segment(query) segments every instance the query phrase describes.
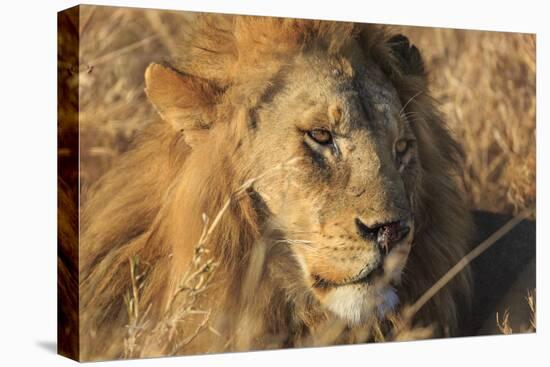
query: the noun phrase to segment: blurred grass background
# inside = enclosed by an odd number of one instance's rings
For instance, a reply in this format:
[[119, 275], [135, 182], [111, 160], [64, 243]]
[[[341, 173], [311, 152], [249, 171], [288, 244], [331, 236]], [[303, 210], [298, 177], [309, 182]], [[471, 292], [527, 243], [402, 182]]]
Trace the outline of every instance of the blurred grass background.
[[[535, 137], [536, 133], [535, 118], [535, 36], [526, 34], [412, 27], [394, 27], [395, 31], [405, 34], [421, 51], [430, 74], [432, 94], [440, 103], [451, 129], [464, 148], [466, 154], [464, 183], [471, 207], [505, 213], [516, 213], [535, 204]], [[83, 191], [109, 169], [116, 158], [128, 148], [133, 136], [145, 125], [157, 119], [156, 114], [145, 98], [143, 76], [146, 67], [149, 63], [167, 60], [177, 45], [177, 38], [186, 31], [180, 25], [184, 17], [192, 16], [192, 13], [109, 7], [81, 6], [80, 27], [80, 64], [78, 72], [64, 73], [62, 77], [79, 78], [80, 98], [80, 111], [81, 187]], [[69, 130], [74, 127], [59, 126]], [[63, 151], [69, 155], [78, 153]], [[60, 149], [65, 149], [61, 140]]]

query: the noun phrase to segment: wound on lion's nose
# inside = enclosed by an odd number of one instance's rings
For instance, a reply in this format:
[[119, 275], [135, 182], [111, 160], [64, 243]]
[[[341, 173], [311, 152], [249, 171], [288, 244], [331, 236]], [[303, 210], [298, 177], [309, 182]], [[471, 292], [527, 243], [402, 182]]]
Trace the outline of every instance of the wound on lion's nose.
[[363, 238], [370, 241], [376, 241], [377, 243], [385, 253], [389, 252], [392, 246], [405, 238], [410, 231], [410, 228], [405, 221], [401, 220], [390, 222], [370, 227], [358, 218], [356, 218], [355, 222], [359, 235]]
[[377, 241], [379, 245], [387, 254], [390, 249], [392, 245], [400, 241], [407, 236], [410, 231], [410, 227], [406, 223], [405, 221], [397, 221], [381, 226], [378, 232]]

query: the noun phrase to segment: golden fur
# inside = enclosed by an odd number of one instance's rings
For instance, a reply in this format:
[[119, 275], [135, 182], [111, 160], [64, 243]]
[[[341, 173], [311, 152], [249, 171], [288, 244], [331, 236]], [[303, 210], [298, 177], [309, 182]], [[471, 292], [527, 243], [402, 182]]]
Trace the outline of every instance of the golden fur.
[[[460, 172], [460, 149], [450, 135], [428, 93], [425, 74], [415, 54], [401, 53], [392, 48], [385, 31], [377, 27], [346, 23], [252, 17], [204, 16], [190, 24], [189, 38], [181, 41], [180, 57], [173, 62], [174, 71], [159, 65], [150, 66], [146, 74], [148, 96], [164, 120], [143, 131], [132, 149], [96, 185], [88, 195], [82, 216], [80, 266], [82, 359], [93, 360], [131, 356], [156, 356], [168, 353], [196, 353], [306, 345], [332, 314], [320, 305], [324, 296], [305, 280], [297, 258], [335, 282], [347, 280], [351, 273], [345, 268], [355, 266], [350, 257], [339, 261], [330, 253], [315, 252], [316, 256], [299, 247], [274, 245], [281, 239], [288, 241], [290, 220], [302, 223], [305, 231], [312, 225], [299, 212], [318, 210], [311, 208], [317, 197], [322, 197], [328, 209], [331, 198], [343, 198], [343, 181], [332, 187], [340, 197], [321, 185], [322, 173], [311, 173], [311, 161], [292, 163], [267, 178], [251, 183], [243, 195], [235, 196], [251, 180], [286, 160], [286, 146], [274, 143], [288, 130], [280, 131], [273, 120], [261, 150], [255, 138], [269, 116], [281, 121], [306, 107], [284, 103], [285, 86], [305, 83], [292, 78], [294, 65], [321, 65], [345, 80], [354, 79], [363, 60], [369, 60], [368, 70], [383, 70], [375, 81], [397, 93], [392, 100], [410, 117], [419, 165], [398, 183], [393, 170], [377, 182], [373, 177], [361, 177], [342, 173], [347, 185], [381, 209], [379, 215], [395, 213], [388, 201], [407, 198], [414, 225], [414, 240], [400, 284], [396, 285], [402, 306], [412, 302], [464, 255], [471, 222], [456, 179]], [[136, 300], [147, 330], [157, 333], [180, 283], [192, 263], [204, 226], [202, 213], [212, 222], [229, 198], [231, 202], [208, 238], [207, 255], [219, 263], [207, 288], [195, 297], [194, 309], [208, 312], [211, 329], [202, 329], [203, 314], [190, 314], [177, 329], [169, 344], [143, 334], [134, 338], [140, 349], [138, 354], [126, 355], [129, 318], [123, 296], [133, 293], [128, 260], [137, 256], [145, 274], [139, 281]], [[463, 272], [427, 304], [416, 318], [418, 323], [437, 325], [452, 332], [457, 320], [458, 300], [469, 299], [469, 272]], [[285, 189], [293, 169], [310, 174], [295, 174], [303, 182], [313, 182], [309, 187]], [[363, 341], [351, 332], [362, 325], [349, 325], [335, 342]], [[352, 221], [343, 205], [329, 209], [340, 213], [330, 220]], [[331, 117], [342, 120], [357, 112], [353, 109], [333, 110]], [[288, 193], [292, 208], [279, 207], [282, 192]], [[317, 84], [332, 89], [327, 77]], [[364, 194], [360, 183], [370, 182]], [[365, 254], [352, 249], [355, 257]]]

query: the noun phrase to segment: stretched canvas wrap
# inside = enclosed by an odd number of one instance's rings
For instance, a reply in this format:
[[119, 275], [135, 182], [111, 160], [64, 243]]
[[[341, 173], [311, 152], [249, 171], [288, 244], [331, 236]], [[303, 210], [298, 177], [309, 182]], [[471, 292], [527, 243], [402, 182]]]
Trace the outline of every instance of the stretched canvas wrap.
[[82, 361], [168, 356], [530, 332], [535, 332], [535, 35], [282, 18], [82, 5], [58, 13], [58, 353]]

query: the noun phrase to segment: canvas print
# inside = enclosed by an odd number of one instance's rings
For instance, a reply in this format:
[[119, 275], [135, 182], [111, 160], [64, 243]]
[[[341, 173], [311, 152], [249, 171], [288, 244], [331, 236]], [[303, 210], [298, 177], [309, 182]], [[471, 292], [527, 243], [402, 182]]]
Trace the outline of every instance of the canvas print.
[[58, 13], [58, 299], [58, 346], [60, 354], [83, 361], [184, 355], [531, 332], [536, 332], [535, 218], [535, 34], [380, 25], [332, 21], [82, 5]]

